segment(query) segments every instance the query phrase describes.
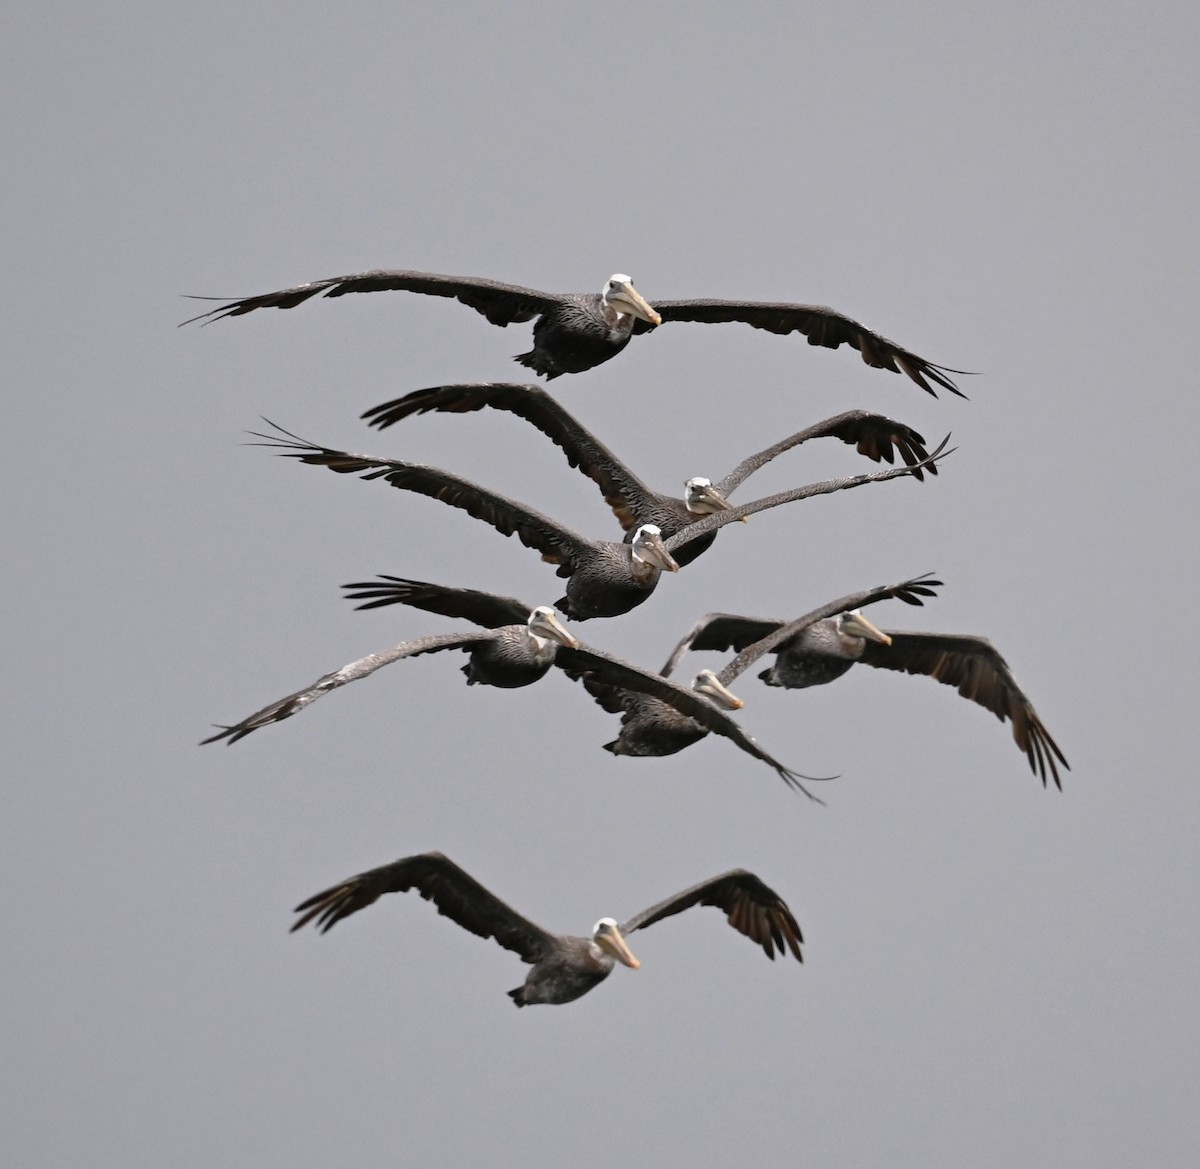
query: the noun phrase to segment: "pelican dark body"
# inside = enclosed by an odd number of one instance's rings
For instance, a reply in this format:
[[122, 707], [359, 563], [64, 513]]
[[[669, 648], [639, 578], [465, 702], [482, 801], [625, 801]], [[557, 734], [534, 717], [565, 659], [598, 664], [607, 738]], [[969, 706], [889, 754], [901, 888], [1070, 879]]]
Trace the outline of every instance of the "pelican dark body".
[[[777, 642], [771, 650], [776, 660], [758, 676], [768, 685], [792, 689], [828, 684], [846, 674], [856, 662], [883, 669], [927, 676], [958, 689], [959, 694], [991, 711], [1001, 721], [1011, 721], [1014, 741], [1027, 757], [1031, 770], [1046, 784], [1049, 778], [1061, 790], [1058, 764], [1069, 769], [1068, 762], [995, 646], [986, 638], [964, 635], [877, 629], [860, 614], [848, 612], [816, 622]], [[702, 619], [677, 646], [662, 673], [668, 676], [688, 650], [740, 650], [784, 628], [785, 622], [712, 612]]]
[[[704, 737], [709, 732], [678, 709], [671, 709], [646, 690], [639, 693], [620, 685], [617, 679], [577, 668], [569, 661], [562, 665], [568, 674], [581, 682], [603, 710], [621, 715], [621, 732], [604, 748], [616, 755], [663, 756], [677, 753]], [[785, 625], [771, 625], [760, 638], [743, 640], [741, 652], [719, 672], [701, 671], [693, 685], [698, 689], [712, 687], [716, 695], [729, 694], [728, 687], [757, 660], [787, 639], [798, 638], [809, 626], [844, 612], [891, 598], [920, 607], [924, 597], [933, 597], [942, 583], [925, 575], [891, 586], [884, 586], [845, 596]], [[676, 649], [661, 672], [664, 677], [672, 673], [689, 644], [686, 638]]]
[[494, 940], [532, 966], [523, 985], [507, 992], [516, 1006], [568, 1003], [582, 996], [608, 977], [617, 961], [636, 970], [641, 964], [625, 942], [628, 935], [696, 905], [711, 905], [723, 910], [730, 925], [761, 947], [770, 959], [789, 952], [801, 962], [801, 930], [783, 899], [752, 873], [740, 868], [714, 877], [656, 904], [620, 925], [612, 918], [600, 918], [589, 937], [561, 935], [544, 930], [508, 906], [443, 854], [433, 852], [408, 857], [360, 874], [302, 902], [295, 911], [303, 915], [291, 926], [293, 932], [313, 920], [322, 932], [388, 893], [414, 890], [437, 906], [438, 912], [474, 934]]
[[[855, 447], [862, 456], [891, 464], [897, 453], [919, 481], [924, 475], [918, 465], [929, 459], [923, 436], [907, 425], [881, 415], [861, 410], [848, 411], [807, 427], [744, 459], [727, 475], [715, 483], [707, 477], [692, 477], [685, 482], [686, 497], [675, 497], [653, 490], [546, 391], [539, 386], [513, 383], [470, 383], [426, 388], [378, 405], [362, 414], [370, 424], [382, 430], [416, 414], [431, 412], [466, 413], [488, 408], [510, 413], [527, 420], [560, 448], [570, 464], [596, 483], [625, 532], [627, 543], [640, 525], [653, 524], [666, 540], [704, 515], [732, 507], [727, 497], [749, 477], [784, 452], [817, 438], [832, 437]], [[673, 550], [673, 557], [680, 566], [688, 565], [711, 546], [718, 534], [714, 530]], [[930, 475], [938, 474], [935, 463], [927, 466]]]
[[673, 320], [703, 323], [740, 322], [778, 334], [801, 332], [811, 345], [833, 348], [846, 344], [858, 350], [867, 365], [903, 374], [936, 397], [932, 383], [963, 397], [948, 374], [964, 372], [931, 363], [833, 309], [824, 306], [711, 299], [672, 300], [649, 305], [633, 287], [631, 277], [618, 273], [607, 279], [600, 293], [553, 294], [490, 280], [402, 270], [375, 270], [329, 278], [266, 294], [231, 300], [188, 321], [213, 320], [242, 315], [260, 308], [290, 309], [319, 294], [331, 298], [353, 293], [396, 290], [457, 299], [499, 326], [534, 320], [534, 349], [514, 359], [550, 380], [565, 373], [579, 373], [611, 359], [624, 349], [632, 336]]
[[366, 481], [379, 479], [396, 488], [426, 496], [467, 512], [509, 537], [515, 533], [523, 544], [540, 552], [543, 560], [556, 565], [558, 575], [567, 579], [566, 593], [554, 605], [573, 620], [618, 616], [643, 603], [655, 589], [662, 573], [679, 571], [673, 552], [685, 546], [701, 550], [717, 529], [739, 518], [791, 502], [899, 477], [923, 478], [924, 472], [935, 473], [936, 461], [948, 454], [945, 441], [922, 460], [886, 470], [818, 482], [734, 506], [723, 501], [703, 512], [665, 541], [657, 524], [642, 523], [627, 542], [592, 540], [582, 536], [540, 512], [440, 468], [333, 449], [304, 440], [276, 425], [276, 434], [255, 433], [262, 445], [277, 450], [281, 456], [344, 474], [361, 475]]

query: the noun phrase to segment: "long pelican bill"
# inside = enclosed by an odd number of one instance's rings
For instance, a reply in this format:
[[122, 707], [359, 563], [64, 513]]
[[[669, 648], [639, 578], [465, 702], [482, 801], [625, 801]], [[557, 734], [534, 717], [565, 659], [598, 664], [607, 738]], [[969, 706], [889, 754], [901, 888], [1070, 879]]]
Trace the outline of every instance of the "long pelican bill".
[[633, 548], [639, 557], [663, 571], [679, 572], [680, 566], [667, 549], [659, 527], [653, 524], [644, 524], [636, 531], [633, 542]]
[[[685, 503], [688, 511], [694, 515], [703, 516], [733, 509], [733, 505], [724, 496], [707, 478], [697, 477], [685, 481]], [[737, 522], [748, 523], [750, 516], [741, 515]]]
[[554, 641], [570, 648], [579, 648], [580, 642], [569, 631], [555, 610], [547, 606], [540, 606], [531, 613], [528, 623], [528, 627], [531, 633]]
[[857, 636], [886, 645], [892, 645], [892, 637], [875, 626], [861, 612], [853, 611], [846, 614], [843, 623], [843, 630]]
[[635, 289], [629, 277], [617, 275], [612, 278], [606, 300], [620, 312], [631, 314], [657, 327], [663, 322], [661, 316]]
[[596, 943], [607, 953], [627, 967], [634, 969], [639, 969], [641, 963], [633, 953], [615, 923], [603, 922], [598, 925], [594, 936]]
[[708, 698], [722, 708], [731, 710], [743, 708], [745, 703], [720, 682], [715, 673], [710, 670], [702, 670], [696, 676], [692, 684], [692, 689]]
[[700, 515], [710, 514], [720, 511], [731, 510], [732, 506], [720, 491], [715, 488], [709, 479], [698, 477], [689, 479], [685, 483], [686, 495], [685, 500], [688, 511]]

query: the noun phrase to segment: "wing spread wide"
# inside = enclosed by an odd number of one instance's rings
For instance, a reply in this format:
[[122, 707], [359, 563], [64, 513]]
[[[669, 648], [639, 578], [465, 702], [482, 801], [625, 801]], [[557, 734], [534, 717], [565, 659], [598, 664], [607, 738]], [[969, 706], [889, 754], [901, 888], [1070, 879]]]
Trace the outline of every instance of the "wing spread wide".
[[532, 610], [522, 602], [514, 598], [500, 596], [477, 590], [455, 588], [383, 574], [374, 580], [341, 585], [347, 591], [347, 599], [364, 601], [356, 609], [371, 609], [397, 604], [402, 604], [450, 617], [466, 619], [487, 628], [526, 623]]
[[541, 553], [544, 560], [573, 571], [588, 543], [583, 538], [533, 509], [439, 468], [335, 450], [310, 443], [271, 423], [279, 434], [250, 433], [265, 441], [258, 444], [276, 449], [280, 454], [310, 465], [324, 466], [340, 474], [360, 474], [366, 480], [381, 479], [395, 487], [436, 499], [487, 523], [505, 536], [516, 534], [523, 544]]
[[459, 413], [478, 411], [486, 407], [511, 413], [531, 423], [562, 450], [569, 463], [595, 482], [624, 529], [629, 530], [643, 521], [647, 499], [657, 496], [629, 468], [543, 389], [535, 385], [511, 383], [475, 383], [436, 387], [417, 391], [375, 407], [363, 414], [370, 424], [382, 429], [414, 414], [432, 411]]
[[911, 476], [916, 477], [923, 470], [931, 468], [939, 458], [944, 458], [953, 451], [946, 449], [948, 437], [923, 461], [911, 466], [896, 467], [871, 473], [826, 480], [781, 492], [707, 515], [685, 526], [665, 541], [667, 549], [671, 551], [699, 537], [750, 515], [795, 501], [854, 488], [871, 483]]
[[379, 669], [398, 660], [448, 649], [469, 650], [490, 638], [490, 631], [476, 631], [469, 633], [434, 635], [404, 642], [378, 653], [370, 654], [322, 677], [309, 686], [267, 706], [234, 725], [220, 726], [219, 732], [201, 741], [201, 745], [225, 739], [229, 746], [255, 730], [290, 717], [325, 694], [348, 683], [370, 675]]
[[911, 605], [923, 606], [925, 597], [934, 597], [943, 583], [926, 574], [892, 586], [882, 586], [846, 596], [822, 606], [799, 618], [779, 626], [760, 639], [744, 649], [717, 674], [722, 684], [729, 685], [760, 658], [816, 621], [888, 599], [895, 599]]
[[661, 672], [664, 677], [671, 675], [687, 652], [711, 650], [716, 651], [741, 650], [767, 636], [783, 625], [784, 621], [750, 618], [728, 613], [710, 613], [703, 617], [675, 647]]
[[[929, 362], [832, 308], [824, 306], [783, 303], [700, 299], [663, 301], [655, 299], [654, 306], [663, 322], [680, 321], [707, 323], [740, 322], [778, 334], [803, 333], [810, 345], [834, 348], [846, 344], [859, 351], [866, 365], [904, 374], [931, 395], [938, 395], [931, 382], [960, 397], [965, 397], [948, 375], [965, 372]], [[654, 326], [639, 320], [634, 323], [634, 333], [644, 332]]]
[[382, 894], [415, 890], [425, 899], [431, 901], [442, 914], [473, 934], [494, 940], [529, 963], [538, 961], [554, 943], [554, 936], [517, 913], [443, 854], [433, 852], [400, 859], [349, 879], [302, 902], [294, 911], [303, 915], [291, 925], [292, 933], [314, 920], [322, 933], [330, 929], [336, 922], [374, 903]]
[[955, 686], [960, 695], [988, 709], [1002, 721], [1011, 721], [1014, 741], [1027, 756], [1032, 770], [1046, 783], [1048, 775], [1061, 790], [1058, 762], [1069, 769], [1067, 760], [1045, 727], [1032, 704], [1016, 682], [1008, 665], [990, 641], [975, 636], [888, 631], [893, 640], [890, 648], [869, 642], [861, 660], [873, 666], [931, 677], [947, 685]]
[[[208, 322], [245, 314], [260, 308], [290, 309], [315, 296], [337, 297], [345, 294], [396, 290], [456, 299], [485, 316], [491, 323], [502, 326], [530, 320], [561, 302], [561, 297], [536, 290], [479, 278], [450, 276], [414, 271], [383, 269], [325, 279], [261, 295], [229, 300], [215, 308], [183, 322], [187, 324], [200, 320]], [[211, 297], [193, 297], [202, 300], [226, 299]]]
[[779, 895], [753, 874], [743, 869], [736, 869], [696, 885], [638, 914], [620, 927], [622, 933], [628, 934], [697, 905], [711, 905], [723, 910], [731, 926], [760, 946], [770, 959], [790, 951], [797, 961], [803, 961], [800, 946], [803, 939], [800, 928], [789, 908]]
[[716, 489], [727, 496], [750, 475], [789, 449], [816, 438], [833, 437], [855, 447], [860, 454], [874, 461], [893, 463], [895, 453], [899, 453], [904, 463], [913, 469], [914, 478], [922, 479], [926, 469], [932, 476], [937, 474], [936, 463], [921, 467], [929, 458], [923, 436], [906, 425], [881, 415], [861, 410], [852, 410], [822, 421], [795, 433], [746, 459], [716, 485]]

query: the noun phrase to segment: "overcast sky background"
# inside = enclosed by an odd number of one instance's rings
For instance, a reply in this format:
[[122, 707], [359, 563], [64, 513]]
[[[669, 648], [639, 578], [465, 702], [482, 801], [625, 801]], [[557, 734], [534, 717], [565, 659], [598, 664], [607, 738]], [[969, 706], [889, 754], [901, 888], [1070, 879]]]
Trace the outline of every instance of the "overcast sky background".
[[[1197, 176], [1200, 118], [1195, 4], [593, 5], [62, 4], [9, 4], [2, 64], [6, 429], [4, 966], [0, 1147], [19, 1166], [609, 1165], [628, 1157], [653, 1166], [1193, 1166], [1200, 1155], [1195, 706]], [[446, 466], [601, 538], [618, 532], [598, 493], [530, 426], [502, 414], [417, 419], [379, 435], [357, 420], [365, 408], [424, 385], [523, 378], [529, 326], [498, 330], [458, 303], [387, 292], [176, 330], [195, 309], [180, 293], [243, 296], [377, 265], [486, 276], [554, 291], [598, 289], [610, 272], [630, 272], [646, 297], [725, 296], [829, 303], [933, 361], [968, 370], [966, 403], [836, 353], [737, 326], [669, 326], [551, 391], [655, 487], [675, 491], [814, 421], [855, 406], [881, 411], [959, 447], [935, 482], [900, 480], [771, 512], [733, 530], [632, 615], [579, 628], [586, 641], [655, 668], [694, 619], [713, 608], [786, 618], [854, 590], [936, 570], [945, 595], [920, 611], [889, 603], [871, 613], [884, 626], [985, 634], [997, 643], [1073, 765], [1062, 793], [1044, 790], [998, 721], [936, 683], [861, 669], [817, 692], [778, 692], [744, 677], [742, 725], [799, 771], [839, 775], [816, 807], [725, 741], [707, 740], [670, 759], [616, 759], [600, 749], [617, 725], [561, 674], [515, 693], [463, 685], [460, 654], [406, 661], [230, 748], [196, 741], [364, 652], [461, 624], [403, 608], [357, 614], [336, 587], [381, 571], [550, 603], [562, 585], [533, 552], [442, 504], [289, 462], [242, 444], [262, 414], [320, 443]], [[788, 900], [806, 933], [805, 964], [769, 962], [709, 909], [668, 920], [634, 939], [641, 961], [571, 1006], [516, 1012], [503, 994], [527, 972], [516, 957], [459, 929], [414, 895], [391, 897], [325, 936], [286, 934], [296, 902], [354, 872], [438, 848], [543, 926], [577, 934], [737, 864], [756, 871]], [[792, 451], [738, 493], [743, 498], [870, 466], [840, 442]]]

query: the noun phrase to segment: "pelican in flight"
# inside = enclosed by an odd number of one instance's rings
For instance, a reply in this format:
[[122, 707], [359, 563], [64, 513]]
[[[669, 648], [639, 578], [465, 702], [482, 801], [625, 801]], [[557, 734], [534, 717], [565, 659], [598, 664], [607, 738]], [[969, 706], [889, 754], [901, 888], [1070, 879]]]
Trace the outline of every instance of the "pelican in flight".
[[[1048, 776], [1061, 791], [1058, 763], [1069, 770], [1069, 764], [995, 646], [984, 637], [878, 629], [859, 612], [845, 612], [807, 625], [796, 633], [776, 642], [770, 650], [776, 660], [758, 676], [768, 685], [792, 689], [827, 684], [846, 674], [855, 663], [928, 677], [957, 688], [959, 694], [991, 711], [1000, 721], [1011, 721], [1014, 741], [1027, 756], [1031, 770], [1046, 784]], [[785, 627], [785, 622], [712, 612], [700, 620], [677, 645], [661, 674], [669, 676], [689, 650], [742, 650]]]
[[[965, 372], [931, 363], [830, 308], [822, 306], [712, 299], [658, 301], [652, 306], [637, 292], [630, 277], [620, 273], [608, 277], [599, 293], [554, 294], [480, 278], [449, 276], [415, 271], [377, 270], [325, 279], [266, 294], [230, 300], [187, 321], [210, 321], [242, 315], [261, 308], [290, 309], [317, 295], [336, 297], [352, 293], [396, 290], [457, 299], [499, 326], [533, 321], [534, 349], [514, 359], [548, 380], [566, 373], [579, 373], [611, 359], [625, 347], [634, 333], [643, 333], [671, 320], [710, 323], [739, 321], [778, 334], [803, 333], [810, 345], [836, 348], [845, 343], [858, 350], [867, 365], [904, 374], [930, 394], [938, 395], [930, 382], [964, 398], [949, 374]], [[226, 300], [214, 297], [195, 297], [204, 300]]]
[[[603, 746], [615, 755], [659, 756], [677, 753], [705, 736], [708, 730], [677, 709], [670, 709], [649, 694], [622, 687], [596, 673], [563, 665], [568, 675], [581, 682], [594, 699], [607, 711], [621, 715], [621, 731], [616, 739]], [[747, 645], [721, 670], [712, 675], [718, 685], [727, 687], [756, 661], [787, 639], [796, 637], [817, 622], [891, 598], [916, 606], [924, 605], [923, 598], [935, 596], [942, 583], [927, 574], [892, 586], [883, 586], [849, 595], [819, 608], [785, 625], [770, 628], [762, 637]], [[671, 670], [679, 661], [674, 654], [664, 670]]]
[[437, 613], [468, 618], [485, 627], [465, 633], [434, 635], [406, 641], [380, 652], [367, 655], [317, 679], [314, 683], [262, 708], [234, 725], [218, 724], [218, 733], [201, 740], [201, 745], [224, 740], [230, 745], [256, 730], [291, 717], [328, 692], [365, 677], [394, 662], [445, 650], [464, 650], [472, 655], [464, 670], [469, 682], [514, 689], [529, 685], [543, 677], [553, 665], [570, 672], [598, 677], [624, 690], [647, 694], [694, 725], [727, 737], [747, 753], [771, 766], [788, 785], [810, 795], [799, 781], [814, 778], [790, 770], [762, 749], [725, 711], [739, 709], [745, 704], [716, 679], [712, 671], [702, 671], [690, 689], [582, 644], [569, 633], [552, 609], [544, 606], [531, 609], [515, 599], [464, 589], [451, 589], [418, 581], [386, 578], [390, 583], [346, 586], [371, 590], [357, 595], [378, 598], [364, 608], [400, 602]]
[[252, 433], [280, 455], [343, 474], [360, 474], [367, 480], [382, 479], [394, 487], [435, 498], [493, 526], [506, 537], [516, 533], [523, 544], [540, 552], [542, 559], [556, 565], [558, 576], [567, 578], [566, 593], [554, 606], [575, 621], [622, 615], [644, 602], [655, 589], [662, 571], [679, 571], [673, 551], [748, 515], [794, 501], [899, 477], [917, 476], [951, 452], [946, 449], [946, 440], [923, 460], [912, 465], [810, 484], [700, 516], [665, 540], [657, 524], [640, 524], [629, 543], [589, 540], [535, 510], [439, 468], [335, 450], [310, 443], [276, 425], [277, 434]]
[[713, 906], [724, 912], [729, 925], [761, 947], [770, 960], [789, 952], [802, 963], [800, 928], [784, 900], [755, 875], [743, 869], [731, 870], [678, 893], [618, 925], [611, 916], [599, 919], [589, 938], [550, 933], [516, 912], [443, 854], [432, 852], [407, 857], [362, 873], [304, 901], [294, 911], [301, 915], [291, 927], [292, 933], [312, 921], [323, 933], [342, 919], [374, 903], [383, 894], [415, 890], [445, 916], [468, 931], [511, 950], [532, 967], [523, 984], [507, 993], [517, 1007], [538, 1004], [563, 1004], [579, 998], [607, 978], [617, 961], [634, 970], [641, 966], [626, 940], [632, 933], [695, 906]]
[[482, 684], [505, 688], [517, 688], [532, 684], [545, 675], [554, 662], [558, 647], [578, 647], [579, 643], [567, 629], [553, 609], [544, 606], [508, 615], [505, 622], [463, 634], [434, 635], [403, 642], [380, 653], [370, 654], [318, 679], [310, 686], [273, 703], [235, 725], [221, 726], [219, 733], [203, 740], [201, 745], [224, 739], [232, 744], [260, 727], [287, 719], [329, 691], [368, 675], [395, 661], [450, 649], [466, 651], [471, 657], [463, 669], [469, 684]]
[[[366, 411], [362, 417], [381, 430], [415, 414], [431, 412], [466, 413], [488, 408], [511, 413], [531, 423], [561, 449], [570, 464], [596, 483], [626, 533], [626, 541], [642, 524], [655, 524], [666, 539], [704, 515], [731, 508], [727, 497], [746, 479], [781, 454], [814, 438], [833, 437], [856, 447], [864, 457], [892, 464], [897, 453], [919, 481], [924, 473], [917, 465], [930, 458], [921, 435], [905, 424], [864, 410], [848, 411], [805, 428], [748, 457], [717, 483], [704, 476], [687, 479], [683, 499], [652, 490], [546, 391], [537, 385], [506, 383], [473, 383], [442, 386], [419, 390]], [[674, 559], [684, 567], [711, 546], [716, 536], [715, 530], [675, 550]], [[928, 466], [930, 475], [938, 474], [935, 463]]]

